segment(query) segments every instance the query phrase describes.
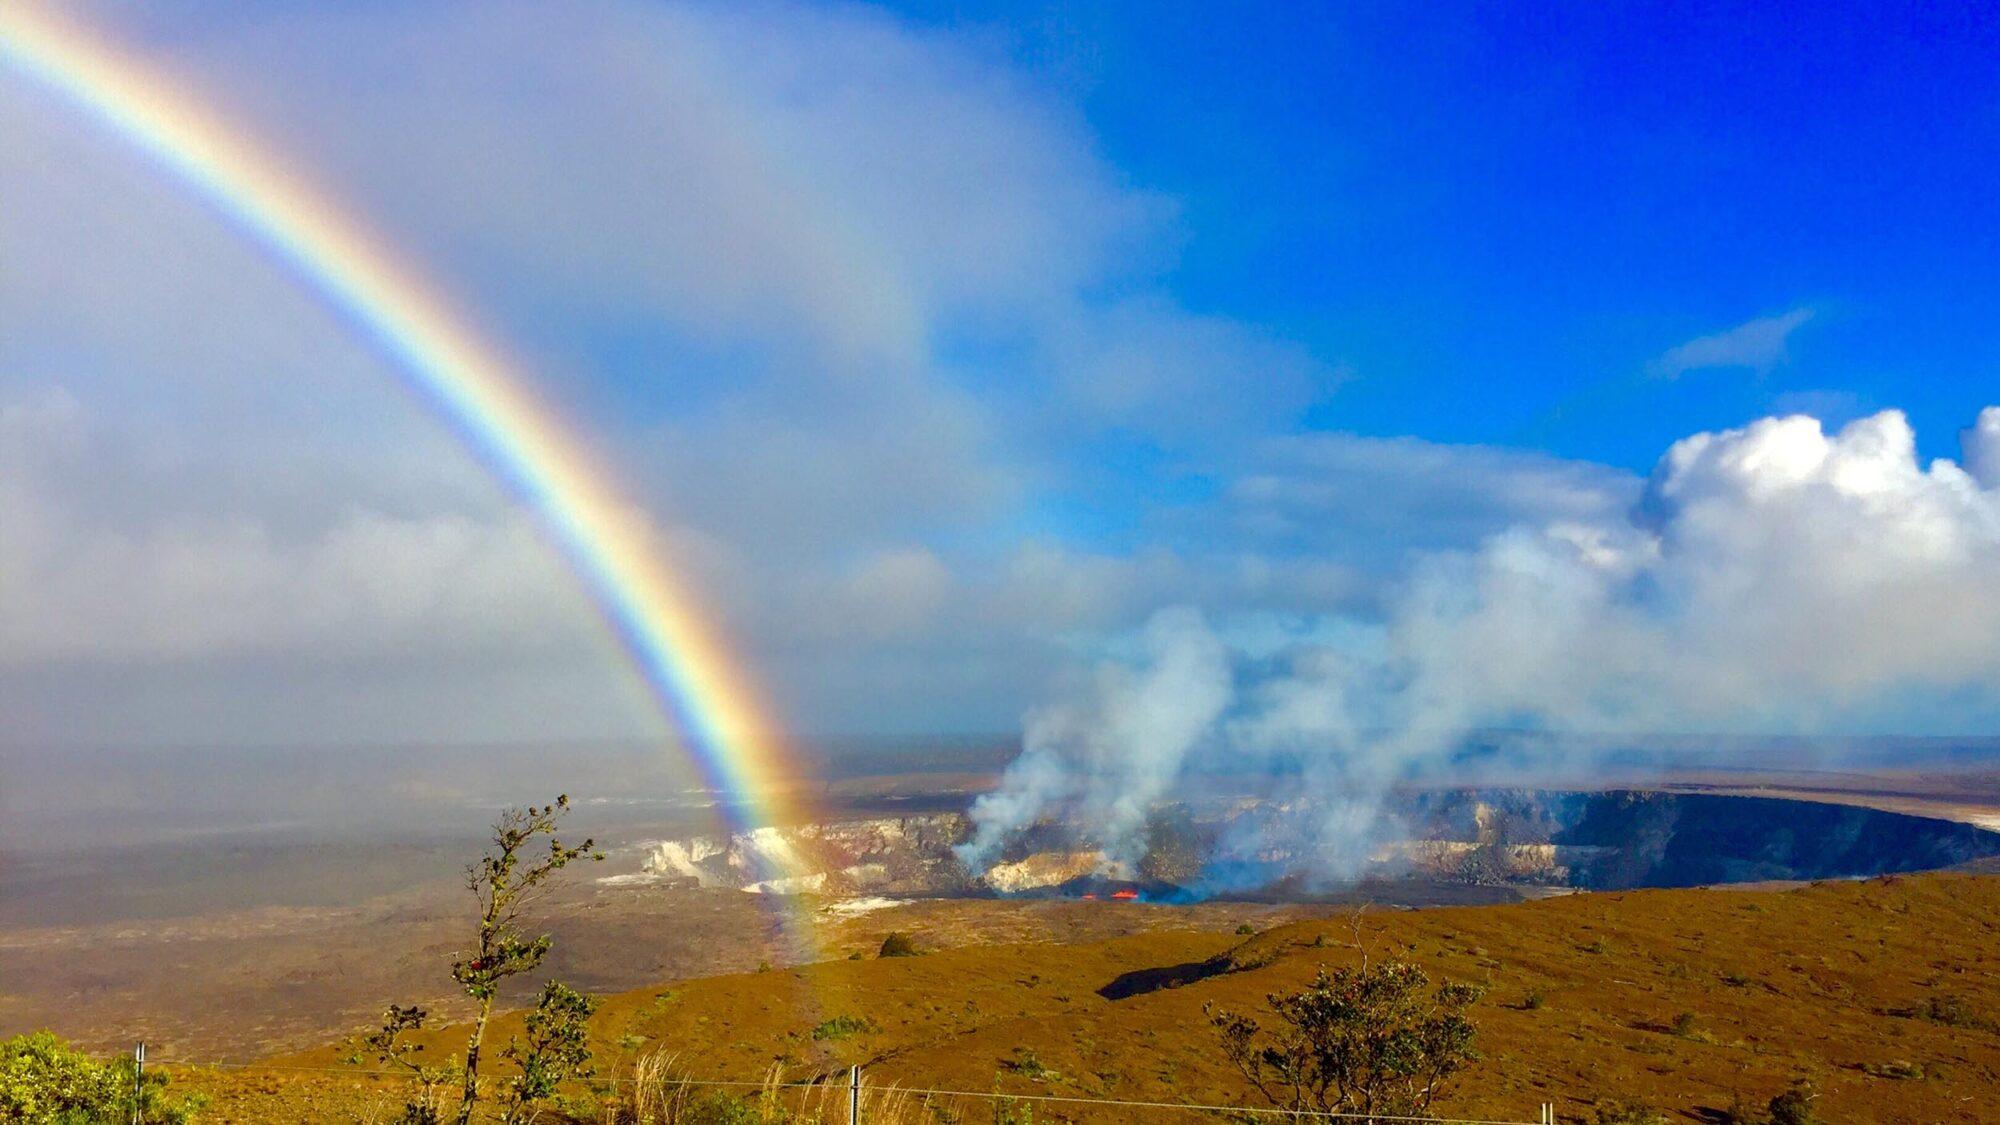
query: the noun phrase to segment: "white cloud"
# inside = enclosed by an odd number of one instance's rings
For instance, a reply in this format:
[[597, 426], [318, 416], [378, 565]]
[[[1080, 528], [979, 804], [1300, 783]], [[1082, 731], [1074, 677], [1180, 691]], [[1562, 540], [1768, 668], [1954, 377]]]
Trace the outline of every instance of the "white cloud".
[[1412, 551], [1462, 547], [1524, 520], [1596, 520], [1616, 515], [1638, 498], [1641, 482], [1628, 473], [1592, 463], [1569, 461], [1537, 452], [1476, 445], [1452, 445], [1411, 438], [1374, 438], [1336, 432], [1265, 439], [1229, 482], [1224, 506], [1230, 525], [1210, 532], [1379, 566], [1403, 563]]
[[[544, 393], [628, 476], [707, 607], [725, 619], [802, 729], [1010, 722], [1060, 661], [1182, 599], [1209, 606], [1224, 628], [1376, 608], [1406, 549], [1464, 549], [1512, 524], [1612, 526], [1639, 489], [1628, 473], [1511, 451], [1332, 435], [1277, 438], [1339, 375], [1251, 325], [1182, 308], [1159, 283], [1176, 241], [1173, 204], [1129, 185], [1099, 154], [1076, 109], [1048, 98], [973, 38], [921, 29], [861, 8], [612, 4], [583, 9], [524, 3], [228, 11], [196, 5], [106, 9], [96, 21], [192, 86], [363, 213], [524, 353]], [[310, 726], [323, 739], [390, 740], [413, 724], [471, 739], [601, 729], [617, 679], [590, 611], [522, 514], [399, 388], [396, 375], [305, 289], [115, 138], [7, 75], [0, 146], [0, 235], [25, 269], [0, 270], [0, 601], [0, 663], [36, 678], [36, 728], [120, 741], [231, 727], [230, 689], [263, 702], [233, 730], [245, 739]], [[1127, 534], [1052, 531], [1038, 503], [1074, 497], [1096, 441], [1130, 438], [1163, 451], [1215, 492], [1165, 506]], [[1807, 313], [1804, 309], [1679, 348], [1676, 363], [1767, 362]], [[327, 688], [334, 663], [341, 683], [385, 694], [378, 709]]]
[[1944, 732], [1976, 723], [2000, 702], [2000, 583], [2000, 494], [1984, 489], [1951, 460], [1920, 465], [1905, 417], [1889, 410], [1828, 434], [1809, 416], [1765, 419], [1743, 429], [1697, 434], [1676, 443], [1661, 460], [1635, 518], [1523, 526], [1494, 537], [1476, 552], [1439, 555], [1418, 576], [1392, 622], [1391, 649], [1404, 654], [1411, 691], [1397, 700], [1451, 727], [1529, 722], [1582, 732], [1703, 730], [1850, 731], [1902, 723]]
[[1157, 298], [1121, 301], [1074, 315], [1056, 337], [1048, 368], [1057, 374], [1060, 395], [1084, 417], [1099, 424], [1126, 428], [1180, 445], [1204, 444], [1271, 432], [1335, 387], [1341, 377], [1299, 348], [1276, 340], [1240, 322], [1221, 317], [1195, 316]]
[[1802, 307], [1778, 315], [1756, 318], [1720, 332], [1695, 338], [1668, 350], [1654, 361], [1652, 370], [1664, 378], [1674, 378], [1691, 371], [1715, 368], [1747, 368], [1763, 373], [1788, 360], [1788, 342], [1793, 333], [1813, 318], [1814, 310]]
[[1124, 252], [1143, 245], [1167, 212], [1160, 201], [1118, 185], [1072, 110], [1045, 99], [970, 40], [918, 30], [864, 8], [620, 3], [579, 11], [518, 2], [477, 5], [434, 3], [371, 11], [295, 11], [206, 23], [194, 35], [180, 22], [164, 60], [323, 177], [493, 307], [603, 322], [638, 317], [666, 322], [702, 341], [805, 346], [825, 378], [922, 365], [938, 319], [961, 307], [1012, 314], [1073, 302], [1076, 288], [1127, 268]]
[[[1320, 385], [1310, 359], [1226, 318], [1191, 314], [1160, 293], [1154, 275], [1173, 257], [1172, 203], [1130, 186], [1098, 154], [1076, 108], [1047, 97], [975, 37], [925, 30], [865, 9], [621, 4], [576, 11], [528, 3], [238, 12], [191, 3], [138, 9], [108, 5], [79, 17], [187, 86], [355, 209], [525, 355], [541, 386], [628, 476], [687, 564], [702, 601], [727, 620], [808, 730], [870, 713], [870, 674], [956, 676], [967, 686], [926, 723], [1012, 711], [1058, 635], [1124, 625], [1156, 607], [1176, 584], [1282, 602], [1292, 574], [1325, 588], [1348, 581], [1339, 565], [1097, 550], [1050, 541], [1044, 560], [985, 529], [1025, 522], [1037, 496], [1065, 487], [1079, 448], [1107, 430], [1197, 447], [1226, 413], [1232, 438], [1284, 419]], [[42, 411], [60, 387], [76, 408], [76, 453], [39, 440], [1, 468], [0, 548], [14, 564], [0, 662], [69, 679], [32, 695], [42, 729], [148, 741], [178, 699], [227, 698], [229, 684], [297, 708], [323, 738], [394, 739], [409, 710], [329, 707], [316, 690], [330, 660], [398, 666], [454, 703], [424, 721], [472, 739], [532, 731], [466, 700], [563, 696], [523, 685], [522, 665], [562, 663], [598, 634], [589, 611], [515, 506], [400, 388], [397, 374], [305, 287], [119, 139], [12, 73], [0, 77], [0, 230], [19, 269], [0, 270], [0, 401]], [[546, 713], [551, 734], [593, 708], [588, 700]], [[861, 659], [833, 644], [860, 631], [881, 647]], [[110, 670], [175, 690], [113, 690]], [[980, 700], [972, 683], [988, 670], [999, 687]]]
[[1960, 432], [1963, 466], [1984, 489], [2000, 488], [2000, 407], [1987, 407], [1981, 411], [1974, 426]]
[[[1335, 620], [1301, 632], [1306, 640], [1276, 654], [1236, 645], [1229, 662], [1248, 682], [1171, 739], [1173, 782], [1148, 786], [1151, 793], [1200, 782], [1179, 776], [1186, 747], [1212, 746], [1243, 759], [1287, 762], [1287, 796], [1316, 795], [1328, 819], [1301, 829], [1324, 849], [1329, 874], [1341, 874], [1367, 852], [1382, 797], [1393, 783], [1449, 766], [1465, 735], [1479, 728], [1535, 728], [1583, 737], [1547, 743], [1546, 754], [1589, 752], [1592, 737], [1709, 731], [1945, 733], [1989, 729], [2000, 709], [2000, 493], [1948, 459], [1921, 464], [1905, 416], [1886, 410], [1829, 434], [1811, 417], [1768, 418], [1739, 429], [1692, 435], [1667, 451], [1634, 513], [1518, 526], [1491, 536], [1474, 550], [1433, 553], [1413, 572], [1378, 631]], [[1068, 706], [1098, 721], [1056, 728], [979, 812], [985, 855], [1012, 829], [1075, 802], [1093, 778], [1135, 769], [1153, 778], [1156, 747], [1118, 740], [1119, 714], [1087, 690]], [[1222, 644], [1227, 632], [1191, 627], [1138, 655], [1123, 677], [1139, 683]], [[1986, 457], [1997, 413], [1987, 410], [1965, 444]], [[1135, 847], [1138, 828], [1127, 824], [1114, 846]]]
[[0, 663], [14, 667], [81, 662], [127, 664], [274, 654], [313, 663], [364, 659], [408, 663], [467, 648], [514, 653], [517, 659], [573, 658], [589, 645], [580, 604], [525, 516], [438, 512], [406, 517], [352, 504], [285, 525], [244, 512], [88, 507], [70, 502], [97, 489], [141, 482], [153, 454], [110, 440], [74, 397], [57, 388], [35, 398], [0, 404]]

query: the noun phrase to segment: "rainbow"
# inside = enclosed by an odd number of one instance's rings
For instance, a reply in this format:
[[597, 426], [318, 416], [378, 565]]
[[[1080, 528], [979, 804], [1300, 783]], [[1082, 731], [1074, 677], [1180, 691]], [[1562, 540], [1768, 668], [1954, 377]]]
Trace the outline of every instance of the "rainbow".
[[529, 381], [433, 288], [341, 209], [163, 79], [77, 31], [12, 0], [0, 7], [0, 58], [65, 96], [171, 172], [275, 257], [382, 350], [416, 393], [441, 416], [489, 471], [536, 513], [630, 659], [662, 714], [686, 744], [736, 829], [748, 830], [798, 817], [788, 801], [797, 774], [761, 703], [712, 627], [663, 565], [645, 518], [612, 487], [609, 477], [528, 390]]

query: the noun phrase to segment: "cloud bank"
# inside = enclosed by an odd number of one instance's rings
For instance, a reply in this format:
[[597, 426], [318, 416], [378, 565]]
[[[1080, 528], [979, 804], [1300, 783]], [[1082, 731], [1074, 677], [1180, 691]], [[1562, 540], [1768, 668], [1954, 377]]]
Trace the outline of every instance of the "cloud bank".
[[[1142, 559], [1027, 530], [1043, 497], [1068, 490], [1104, 433], [1195, 451], [1285, 418], [1322, 378], [1313, 361], [1251, 325], [1183, 309], [1158, 281], [1176, 238], [1172, 203], [1123, 182], [1071, 106], [1048, 98], [975, 34], [941, 33], [859, 7], [613, 4], [581, 12], [528, 3], [244, 12], [194, 5], [81, 8], [76, 19], [159, 67], [361, 213], [521, 353], [544, 395], [602, 445], [699, 591], [773, 689], [787, 724], [807, 730], [1002, 726], [1054, 645], [1030, 632], [1129, 624], [1170, 583], [1208, 566], [1167, 552]], [[657, 735], [582, 602], [518, 513], [353, 332], [141, 156], [17, 74], [0, 76], [0, 235], [11, 263], [0, 278], [0, 409], [7, 412], [0, 518], [0, 663], [35, 674], [0, 687], [13, 736], [154, 741], [261, 739], [290, 725], [323, 740], [399, 741], [416, 729], [464, 742], [531, 732]], [[409, 705], [357, 708], [308, 703], [294, 720], [240, 725], [229, 696], [323, 701], [353, 686], [327, 669], [368, 665], [408, 681]], [[968, 622], [989, 630], [982, 653], [952, 643]], [[524, 729], [507, 699], [551, 701]], [[1224, 378], [1255, 367], [1273, 376], [1247, 389]], [[1107, 612], [1093, 591], [1132, 588], [1143, 585]], [[1190, 420], [1228, 408], [1228, 433]]]
[[[1678, 559], [1658, 512], [1703, 510], [1696, 466], [1662, 480], [1532, 451], [1308, 430], [1305, 419], [1357, 376], [1247, 320], [1179, 300], [1171, 271], [1185, 232], [1174, 200], [1134, 183], [1102, 153], [1079, 107], [1041, 87], [977, 31], [942, 31], [857, 6], [608, 3], [585, 9], [515, 2], [244, 10], [193, 0], [161, 6], [82, 5], [78, 18], [185, 84], [382, 230], [524, 359], [543, 395], [592, 437], [795, 731], [889, 733], [1013, 729], [1025, 705], [1166, 606], [1200, 605], [1170, 636], [1212, 631], [1230, 658], [1189, 663], [1186, 678], [1228, 673], [1231, 702], [1191, 725], [1190, 756], [1268, 690], [1246, 745], [1332, 711], [1315, 683], [1357, 671], [1348, 711], [1455, 692], [1488, 665], [1524, 699], [1559, 695], [1508, 659], [1507, 608], [1465, 595], [1556, 574], [1550, 610], [1590, 618], [1587, 590], [1603, 588], [1606, 664], [1703, 706], [1740, 684], [1678, 685], [1662, 658], [1749, 619], [1695, 575], [1634, 561], [1645, 546]], [[514, 504], [399, 387], [396, 373], [297, 283], [134, 152], [15, 74], [0, 81], [0, 480], [0, 736], [20, 742], [378, 742], [662, 736], [584, 601]], [[1799, 309], [1674, 349], [1669, 367], [1771, 364], [1807, 313]], [[1491, 648], [1412, 665], [1421, 622]], [[1968, 435], [1964, 471], [1985, 482], [2000, 464], [2000, 420]], [[1035, 744], [1059, 748], [1086, 725], [1066, 704], [1041, 719]], [[1585, 702], [1653, 721], [1636, 702], [1577, 686]], [[1722, 622], [1677, 637], [1663, 605]], [[1363, 687], [1422, 668], [1438, 686]], [[1826, 679], [1793, 656], [1763, 674]], [[1747, 714], [1734, 704], [1685, 714], [1687, 724]]]

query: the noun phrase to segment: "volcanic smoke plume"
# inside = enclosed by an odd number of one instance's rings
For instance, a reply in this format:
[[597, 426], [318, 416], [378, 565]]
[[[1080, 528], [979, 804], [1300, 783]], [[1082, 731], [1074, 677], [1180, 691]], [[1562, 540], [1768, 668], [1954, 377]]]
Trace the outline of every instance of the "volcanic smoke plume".
[[[1767, 418], [1741, 429], [1697, 434], [1671, 446], [1633, 510], [1618, 520], [1511, 528], [1470, 551], [1427, 556], [1404, 578], [1383, 621], [1320, 621], [1280, 652], [1251, 651], [1190, 608], [1162, 610], [1145, 629], [1136, 657], [1104, 665], [1076, 697], [1029, 715], [1023, 753], [973, 810], [976, 832], [960, 856], [980, 870], [1019, 832], [1046, 818], [1087, 825], [1102, 844], [1108, 875], [1143, 857], [1148, 809], [1167, 797], [1198, 796], [1203, 776], [1261, 774], [1284, 779], [1273, 815], [1235, 820], [1205, 878], [1217, 888], [1264, 878], [1258, 858], [1279, 832], [1306, 849], [1324, 880], [1352, 875], [1380, 834], [1381, 798], [1393, 783], [1435, 774], [1479, 727], [1524, 727], [1571, 735], [1716, 731], [1805, 733], [1866, 730], [1916, 714], [1942, 716], [1939, 725], [1992, 714], [2000, 693], [2000, 408], [1989, 407], [1961, 437], [1961, 459], [1919, 464], [1912, 427], [1897, 410], [1858, 420], [1829, 436], [1814, 417]], [[1587, 747], [1579, 736], [1536, 745]]]
[[1188, 752], [1211, 733], [1231, 699], [1231, 677], [1227, 650], [1196, 611], [1170, 608], [1155, 615], [1142, 634], [1143, 658], [1136, 668], [1112, 663], [1099, 668], [1086, 697], [1036, 711], [1026, 721], [1023, 753], [1010, 767], [999, 790], [980, 798], [974, 809], [975, 835], [959, 852], [975, 871], [988, 867], [1009, 835], [1058, 807], [1102, 839], [1107, 873], [1128, 877], [1144, 853], [1144, 829], [1150, 808], [1176, 786]]

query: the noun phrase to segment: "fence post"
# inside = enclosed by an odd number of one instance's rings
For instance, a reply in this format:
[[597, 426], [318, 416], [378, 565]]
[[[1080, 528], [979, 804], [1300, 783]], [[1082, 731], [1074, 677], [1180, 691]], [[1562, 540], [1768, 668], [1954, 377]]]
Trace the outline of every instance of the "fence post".
[[849, 1106], [848, 1121], [849, 1125], [861, 1125], [860, 1088], [860, 1068], [857, 1064], [849, 1068]]
[[145, 1045], [142, 1040], [134, 1048], [134, 1093], [130, 1121], [131, 1125], [142, 1125], [141, 1119], [143, 1099], [143, 1072], [145, 1057]]

